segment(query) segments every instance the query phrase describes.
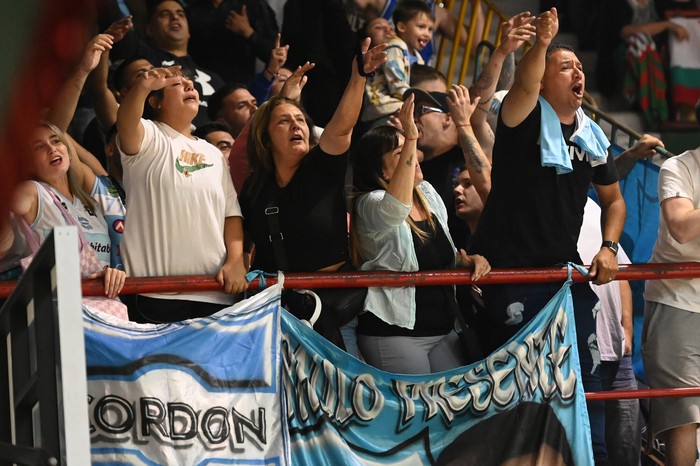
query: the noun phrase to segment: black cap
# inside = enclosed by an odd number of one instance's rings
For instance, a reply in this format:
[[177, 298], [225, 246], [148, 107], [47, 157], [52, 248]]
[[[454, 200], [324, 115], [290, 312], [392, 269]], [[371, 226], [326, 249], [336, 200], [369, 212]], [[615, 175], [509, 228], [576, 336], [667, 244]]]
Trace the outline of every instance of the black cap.
[[430, 102], [430, 104], [442, 110], [446, 113], [449, 113], [449, 107], [447, 103], [447, 93], [439, 92], [428, 92], [415, 88], [411, 88], [406, 90], [403, 96], [403, 100], [407, 99], [409, 95], [414, 94], [414, 103], [423, 102]]

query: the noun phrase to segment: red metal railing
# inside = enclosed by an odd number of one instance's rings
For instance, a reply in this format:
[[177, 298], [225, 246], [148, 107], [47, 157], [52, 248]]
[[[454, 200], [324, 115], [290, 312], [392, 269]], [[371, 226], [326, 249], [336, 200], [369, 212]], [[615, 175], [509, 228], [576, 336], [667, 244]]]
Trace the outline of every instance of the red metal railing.
[[[469, 270], [444, 270], [409, 273], [383, 271], [339, 273], [292, 273], [284, 275], [284, 286], [289, 289], [382, 286], [423, 286], [472, 283]], [[127, 278], [122, 294], [130, 294], [181, 291], [215, 291], [221, 288], [212, 276], [169, 276], [171, 277]], [[659, 263], [620, 265], [616, 280], [676, 279], [700, 277], [700, 263], [692, 262], [682, 263]], [[478, 281], [478, 285], [516, 283], [564, 282], [568, 276], [567, 268], [559, 267], [541, 268], [495, 269]], [[648, 398], [700, 396], [700, 387], [685, 387], [586, 393], [586, 399], [590, 401]], [[99, 279], [82, 281], [83, 296], [95, 296], [103, 294], [103, 284]], [[0, 282], [0, 298], [9, 296], [17, 282]], [[573, 281], [578, 282], [588, 281], [586, 277], [575, 270], [571, 272]], [[260, 289], [260, 283], [258, 278], [249, 284], [249, 289]], [[267, 286], [277, 283], [277, 277], [266, 277]]]
[[[385, 271], [338, 273], [295, 273], [285, 274], [285, 289], [383, 286], [425, 286], [472, 283], [469, 270], [443, 270], [408, 273]], [[171, 277], [127, 278], [122, 293], [127, 294], [184, 291], [213, 291], [220, 290], [220, 286], [212, 276], [169, 276]], [[676, 279], [700, 277], [700, 263], [692, 262], [682, 263], [657, 263], [621, 265], [616, 280]], [[556, 267], [539, 268], [495, 269], [478, 281], [478, 285], [513, 283], [529, 283], [562, 282], [568, 277], [566, 268]], [[82, 281], [83, 296], [97, 296], [103, 294], [103, 285], [99, 279]], [[9, 296], [17, 282], [0, 282], [0, 298]], [[581, 282], [589, 280], [574, 269], [572, 273], [573, 282]], [[259, 280], [255, 279], [250, 283], [249, 289], [259, 289]], [[269, 277], [265, 281], [270, 285], [277, 283], [276, 277]]]

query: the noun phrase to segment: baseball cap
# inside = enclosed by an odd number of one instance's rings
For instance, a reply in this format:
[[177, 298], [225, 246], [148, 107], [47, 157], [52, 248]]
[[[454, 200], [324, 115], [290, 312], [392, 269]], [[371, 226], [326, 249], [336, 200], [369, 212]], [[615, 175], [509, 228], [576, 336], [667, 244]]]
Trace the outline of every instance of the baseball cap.
[[407, 99], [409, 95], [414, 94], [414, 102], [429, 102], [431, 106], [434, 106], [441, 109], [446, 113], [449, 113], [449, 107], [447, 103], [447, 93], [437, 92], [428, 92], [415, 88], [410, 88], [403, 94], [403, 100]]

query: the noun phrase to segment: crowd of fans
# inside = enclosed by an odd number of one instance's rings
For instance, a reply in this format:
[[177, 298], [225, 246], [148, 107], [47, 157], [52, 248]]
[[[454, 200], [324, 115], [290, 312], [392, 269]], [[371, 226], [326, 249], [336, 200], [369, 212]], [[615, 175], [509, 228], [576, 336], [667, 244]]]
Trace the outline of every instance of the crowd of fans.
[[[460, 26], [438, 3], [419, 0], [351, 3], [286, 1], [281, 29], [270, 6], [264, 0], [147, 0], [143, 18], [132, 18], [115, 3], [104, 20], [104, 29], [87, 44], [81, 61], [29, 142], [34, 179], [21, 184], [12, 203], [13, 216], [2, 234], [2, 278], [17, 278], [21, 262], [55, 225], [76, 224], [100, 262], [98, 270], [83, 270], [85, 277], [103, 277], [106, 298], [117, 298], [127, 276], [212, 275], [222, 286], [221, 292], [185, 292], [122, 296], [130, 321], [154, 323], [171, 322], [211, 315], [245, 296], [247, 271], [330, 272], [356, 269], [412, 271], [469, 267], [475, 283], [493, 267], [541, 267], [567, 263], [590, 263], [591, 282], [572, 285], [582, 375], [585, 391], [636, 388], [631, 370], [631, 295], [627, 283], [613, 281], [623, 253], [617, 248], [626, 213], [618, 182], [636, 160], [651, 157], [662, 142], [648, 134], [615, 160], [603, 133], [581, 110], [587, 80], [574, 49], [554, 42], [560, 25], [556, 9], [516, 14], [503, 26], [502, 39], [472, 86], [452, 85], [432, 65], [430, 47], [434, 28], [449, 37]], [[380, 369], [402, 373], [435, 372], [464, 365], [491, 353], [531, 320], [558, 289], [559, 285], [524, 285], [369, 288], [354, 311], [345, 303], [342, 289], [322, 296], [323, 316], [316, 329], [335, 344]], [[639, 460], [638, 403], [588, 403], [596, 464], [635, 465]], [[301, 319], [309, 309], [303, 298], [287, 294], [283, 304]], [[92, 101], [94, 120], [74, 117], [82, 94]], [[700, 421], [696, 403], [689, 401], [679, 419], [694, 426]], [[527, 41], [535, 42], [514, 69], [512, 56]], [[586, 207], [590, 185], [594, 186], [600, 207]], [[669, 416], [654, 431], [673, 430], [675, 417]], [[663, 304], [683, 308], [685, 302]], [[94, 306], [110, 313], [111, 306]]]

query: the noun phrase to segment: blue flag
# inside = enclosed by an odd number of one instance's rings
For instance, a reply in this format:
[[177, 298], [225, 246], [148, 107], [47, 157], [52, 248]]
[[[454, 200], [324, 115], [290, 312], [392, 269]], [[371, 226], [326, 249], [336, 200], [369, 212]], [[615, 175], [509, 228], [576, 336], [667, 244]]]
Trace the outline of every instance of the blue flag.
[[92, 465], [192, 465], [215, 464], [288, 465], [287, 437], [280, 396], [280, 366], [279, 287], [271, 289], [210, 317], [165, 325], [146, 325], [120, 321], [103, 314], [84, 309]]
[[370, 367], [332, 345], [288, 313], [282, 313], [284, 381], [286, 407], [293, 465], [394, 465], [423, 464], [498, 465], [509, 459], [546, 458], [542, 464], [593, 464], [589, 423], [580, 375], [570, 286], [565, 285], [536, 318], [506, 344], [485, 359], [471, 365], [440, 373], [423, 375], [395, 375]]
[[421, 375], [396, 375], [376, 369], [344, 353], [314, 332], [308, 325], [282, 310], [280, 323], [279, 284], [212, 317], [165, 325], [144, 325], [122, 322], [101, 313], [84, 312], [89, 394], [88, 401], [93, 464], [155, 464], [335, 465], [498, 465], [508, 460], [526, 461], [537, 458], [540, 464], [593, 465], [589, 425], [579, 366], [571, 294], [567, 283], [536, 317], [505, 345], [480, 362], [445, 372]]

